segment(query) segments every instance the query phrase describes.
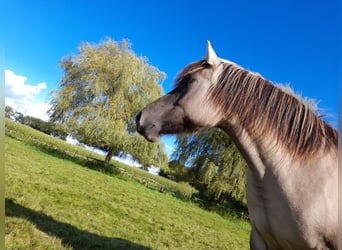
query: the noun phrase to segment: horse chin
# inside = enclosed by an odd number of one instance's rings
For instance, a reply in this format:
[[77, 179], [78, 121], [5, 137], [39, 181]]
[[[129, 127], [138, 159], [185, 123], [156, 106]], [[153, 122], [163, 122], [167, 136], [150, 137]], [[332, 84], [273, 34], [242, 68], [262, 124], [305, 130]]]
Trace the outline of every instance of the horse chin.
[[160, 135], [158, 134], [145, 134], [144, 136], [147, 141], [152, 142], [154, 143], [159, 142], [160, 138]]

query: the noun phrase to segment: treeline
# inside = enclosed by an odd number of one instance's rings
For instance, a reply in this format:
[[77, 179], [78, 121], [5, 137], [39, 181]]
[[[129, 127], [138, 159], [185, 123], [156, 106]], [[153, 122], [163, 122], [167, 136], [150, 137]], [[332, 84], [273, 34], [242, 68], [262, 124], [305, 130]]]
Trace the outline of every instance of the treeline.
[[28, 126], [33, 128], [44, 133], [55, 137], [60, 139], [65, 140], [68, 135], [67, 130], [64, 126], [51, 122], [47, 122], [41, 119], [34, 117], [30, 116], [26, 116], [23, 114], [15, 110], [10, 106], [5, 106], [5, 117], [9, 119]]

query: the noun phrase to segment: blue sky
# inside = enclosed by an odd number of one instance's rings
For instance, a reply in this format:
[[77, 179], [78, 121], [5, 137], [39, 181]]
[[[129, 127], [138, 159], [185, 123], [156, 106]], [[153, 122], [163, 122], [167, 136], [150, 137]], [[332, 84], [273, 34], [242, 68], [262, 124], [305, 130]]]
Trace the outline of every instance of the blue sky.
[[[4, 0], [2, 16], [2, 32], [5, 50], [5, 64], [3, 68], [11, 71], [20, 83], [18, 87], [31, 93], [27, 101], [38, 105], [32, 106], [23, 102], [23, 96], [13, 94], [13, 102], [20, 100], [27, 108], [26, 112], [43, 109], [42, 104], [48, 102], [48, 93], [53, 89], [58, 88], [58, 81], [63, 74], [58, 65], [61, 58], [77, 52], [77, 46], [83, 41], [96, 43], [108, 37], [118, 41], [125, 38], [130, 40], [137, 55], [146, 56], [152, 64], [168, 75], [162, 86], [165, 92], [169, 92], [177, 72], [190, 62], [201, 59], [205, 52], [205, 40], [210, 40], [218, 56], [235, 62], [249, 70], [258, 72], [273, 82], [288, 84], [298, 93], [317, 100], [321, 109], [329, 115], [326, 119], [337, 127], [338, 101], [337, 62], [337, 0], [325, 1], [321, 0], [255, 1], [231, 1], [227, 0], [213, 1], [192, 0], [152, 1], [107, 1], [103, 0], [93, 1], [64, 0], [54, 1], [30, 1]], [[5, 89], [6, 97], [10, 93]], [[15, 76], [23, 76], [19, 80]], [[168, 142], [173, 140], [167, 137]]]

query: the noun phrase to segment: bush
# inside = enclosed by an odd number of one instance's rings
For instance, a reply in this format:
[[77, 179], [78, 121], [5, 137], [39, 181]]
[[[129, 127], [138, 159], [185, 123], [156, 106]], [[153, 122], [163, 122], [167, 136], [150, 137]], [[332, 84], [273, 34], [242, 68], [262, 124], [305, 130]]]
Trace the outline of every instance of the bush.
[[187, 182], [180, 182], [179, 184], [179, 188], [178, 192], [182, 199], [183, 198], [189, 200], [191, 199], [194, 194], [198, 193], [198, 191]]

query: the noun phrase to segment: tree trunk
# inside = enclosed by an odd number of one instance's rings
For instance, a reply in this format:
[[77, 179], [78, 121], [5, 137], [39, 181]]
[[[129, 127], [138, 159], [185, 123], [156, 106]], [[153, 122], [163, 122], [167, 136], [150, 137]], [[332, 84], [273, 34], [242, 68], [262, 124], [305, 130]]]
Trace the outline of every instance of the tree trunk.
[[105, 158], [104, 165], [105, 163], [105, 167], [109, 166], [111, 159], [114, 153], [114, 149], [111, 147], [110, 147], [107, 154]]

